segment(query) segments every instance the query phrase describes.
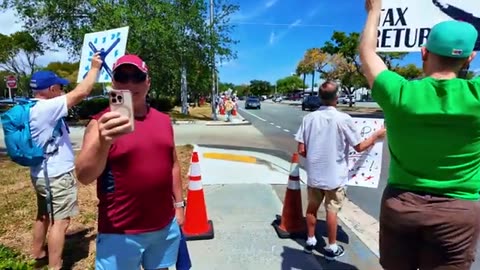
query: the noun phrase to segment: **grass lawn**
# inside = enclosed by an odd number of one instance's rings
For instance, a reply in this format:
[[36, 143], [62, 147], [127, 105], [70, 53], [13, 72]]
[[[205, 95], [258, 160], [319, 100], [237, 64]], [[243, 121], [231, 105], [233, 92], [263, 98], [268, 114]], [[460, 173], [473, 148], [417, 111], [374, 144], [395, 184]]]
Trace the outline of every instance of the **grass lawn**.
[[202, 106], [196, 107], [190, 107], [189, 111], [189, 115], [185, 115], [181, 113], [181, 107], [176, 107], [170, 112], [169, 113], [173, 121], [174, 120], [203, 120], [205, 121], [212, 120], [212, 111], [211, 106], [208, 102]]
[[[27, 266], [23, 267], [2, 268], [2, 264], [8, 260], [18, 262], [27, 262], [31, 244], [32, 234], [31, 228], [36, 214], [36, 203], [35, 194], [31, 185], [28, 169], [19, 166], [13, 163], [4, 155], [0, 155], [0, 269], [34, 269]], [[68, 234], [64, 252], [64, 269], [94, 269], [93, 265], [95, 253], [96, 221], [97, 208], [96, 183], [86, 186], [79, 184], [79, 191], [78, 195], [80, 211], [80, 215], [73, 219]], [[193, 149], [191, 145], [177, 146], [177, 153], [181, 163], [183, 187], [185, 197], [188, 186], [187, 173], [190, 165], [191, 153]]]

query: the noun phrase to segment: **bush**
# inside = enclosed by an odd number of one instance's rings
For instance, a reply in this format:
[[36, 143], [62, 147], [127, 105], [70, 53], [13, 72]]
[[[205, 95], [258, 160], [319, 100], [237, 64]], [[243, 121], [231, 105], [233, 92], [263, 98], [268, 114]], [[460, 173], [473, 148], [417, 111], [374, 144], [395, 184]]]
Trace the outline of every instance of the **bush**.
[[34, 262], [26, 262], [26, 258], [19, 253], [9, 248], [2, 245], [0, 245], [0, 269], [17, 270], [28, 270], [33, 269]]
[[150, 106], [162, 112], [167, 112], [171, 111], [174, 107], [174, 101], [172, 98], [166, 97], [160, 97], [158, 98], [149, 98], [149, 102]]
[[83, 119], [87, 119], [96, 114], [107, 108], [109, 105], [109, 99], [107, 98], [92, 98], [94, 99], [86, 100], [82, 101], [79, 105], [76, 106], [76, 113], [78, 114], [78, 118]]

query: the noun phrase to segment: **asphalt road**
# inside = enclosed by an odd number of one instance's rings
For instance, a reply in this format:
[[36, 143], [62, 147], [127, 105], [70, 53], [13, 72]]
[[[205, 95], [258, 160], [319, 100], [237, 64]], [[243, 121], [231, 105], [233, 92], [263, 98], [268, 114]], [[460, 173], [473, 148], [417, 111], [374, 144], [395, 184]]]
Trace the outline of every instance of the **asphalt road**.
[[[263, 135], [267, 137], [277, 150], [283, 151], [290, 156], [297, 148], [297, 144], [293, 137], [301, 123], [303, 116], [310, 112], [302, 111], [300, 107], [291, 105], [279, 104], [263, 102], [261, 110], [244, 110], [244, 102], [239, 102], [239, 107], [241, 115], [253, 124]], [[348, 197], [352, 201], [364, 211], [378, 220], [380, 202], [383, 190], [385, 186], [389, 163], [389, 155], [387, 147], [383, 147], [381, 180], [378, 188], [374, 189], [361, 187], [348, 187]], [[303, 165], [303, 160], [300, 161]]]

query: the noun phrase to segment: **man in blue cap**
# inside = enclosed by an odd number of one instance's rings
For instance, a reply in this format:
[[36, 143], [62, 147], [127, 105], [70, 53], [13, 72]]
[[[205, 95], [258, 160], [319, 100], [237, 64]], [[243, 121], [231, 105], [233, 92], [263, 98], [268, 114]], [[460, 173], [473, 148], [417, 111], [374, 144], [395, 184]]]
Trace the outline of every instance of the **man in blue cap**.
[[365, 0], [368, 14], [359, 49], [363, 72], [372, 90], [372, 96], [384, 111], [387, 127], [388, 144], [391, 158], [387, 186], [384, 191], [380, 211], [380, 262], [384, 269], [446, 269], [468, 270], [474, 262], [480, 226], [480, 79], [469, 80], [458, 78], [458, 73], [469, 64], [475, 56], [474, 48], [479, 34], [474, 26], [466, 22], [456, 21], [444, 21], [432, 27], [425, 45], [420, 49], [425, 77], [411, 82], [388, 68], [376, 52], [378, 27], [382, 6], [382, 0]]
[[[30, 110], [30, 127], [32, 140], [39, 145], [47, 145], [47, 151], [54, 153], [48, 157], [46, 169], [43, 165], [35, 167], [30, 167], [31, 179], [36, 192], [38, 210], [36, 220], [33, 227], [33, 237], [32, 254], [39, 264], [44, 264], [48, 258], [49, 269], [62, 269], [62, 255], [66, 231], [69, 225], [71, 217], [78, 214], [76, 181], [74, 173], [74, 154], [67, 127], [62, 119], [67, 116], [68, 110], [79, 103], [90, 94], [101, 68], [102, 61], [97, 53], [92, 59], [91, 68], [84, 80], [75, 87], [71, 92], [64, 94], [63, 87], [69, 83], [66, 79], [59, 77], [51, 71], [38, 71], [31, 76], [30, 87], [37, 102]], [[51, 141], [54, 129], [59, 129], [60, 135], [55, 141]], [[49, 202], [53, 207], [52, 214], [54, 221], [50, 218], [47, 209]], [[47, 230], [52, 220], [52, 224], [47, 242], [48, 252], [45, 246]], [[52, 200], [47, 202], [47, 193], [51, 190]]]

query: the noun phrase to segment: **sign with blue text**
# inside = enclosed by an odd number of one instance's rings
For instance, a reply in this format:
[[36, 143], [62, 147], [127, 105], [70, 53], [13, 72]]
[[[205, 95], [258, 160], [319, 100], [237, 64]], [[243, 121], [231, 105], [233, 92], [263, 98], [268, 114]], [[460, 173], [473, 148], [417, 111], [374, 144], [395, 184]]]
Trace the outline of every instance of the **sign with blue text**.
[[102, 83], [106, 83], [111, 82], [112, 78], [111, 69], [117, 59], [125, 54], [128, 36], [129, 26], [125, 27], [113, 29], [104, 31], [89, 33], [84, 36], [78, 75], [77, 79], [77, 83], [81, 82], [85, 77], [89, 70], [91, 65], [91, 60], [94, 53], [99, 52], [103, 62], [102, 68], [99, 76], [97, 82]]
[[[425, 44], [432, 26], [440, 22], [448, 20], [457, 20], [467, 22], [471, 24], [480, 32], [480, 0], [383, 0], [383, 6], [379, 26], [377, 47], [379, 52], [416, 52], [420, 51], [421, 46]], [[474, 50], [480, 50], [480, 35]]]

